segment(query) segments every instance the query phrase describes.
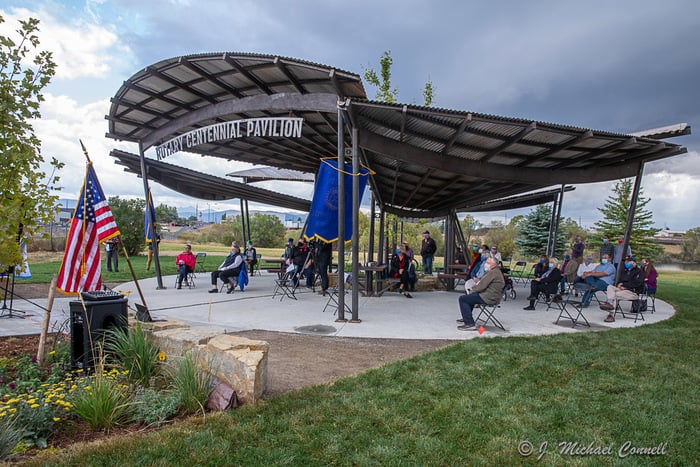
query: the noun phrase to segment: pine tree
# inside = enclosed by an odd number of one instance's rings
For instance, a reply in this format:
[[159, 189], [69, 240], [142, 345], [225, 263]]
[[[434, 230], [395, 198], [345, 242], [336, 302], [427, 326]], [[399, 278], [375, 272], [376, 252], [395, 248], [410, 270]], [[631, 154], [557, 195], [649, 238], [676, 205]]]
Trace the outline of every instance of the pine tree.
[[[535, 209], [525, 216], [521, 223], [519, 223], [520, 229], [518, 236], [514, 242], [520, 253], [526, 256], [533, 257], [539, 256], [546, 253], [550, 227], [551, 217], [551, 209], [546, 205], [538, 205]], [[566, 238], [560, 222], [560, 227], [557, 234], [557, 241], [555, 249], [555, 256], [561, 259], [566, 245]]]
[[[631, 179], [624, 179], [615, 184], [610, 195], [602, 208], [598, 208], [605, 218], [595, 223], [597, 234], [592, 237], [593, 244], [601, 244], [603, 235], [608, 234], [613, 241], [618, 237], [624, 235], [630, 204], [631, 206], [633, 184]], [[653, 213], [645, 208], [651, 199], [641, 196], [644, 190], [640, 189], [632, 224], [631, 236], [629, 243], [632, 252], [640, 262], [642, 257], [657, 258], [663, 251], [661, 247], [654, 242], [653, 237], [660, 229], [653, 228]]]

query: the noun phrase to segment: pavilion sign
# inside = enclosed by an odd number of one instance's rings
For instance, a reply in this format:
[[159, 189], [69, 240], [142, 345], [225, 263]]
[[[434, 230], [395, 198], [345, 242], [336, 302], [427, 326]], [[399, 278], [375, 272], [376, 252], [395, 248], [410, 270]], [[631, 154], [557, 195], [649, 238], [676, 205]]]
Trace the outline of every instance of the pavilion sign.
[[302, 132], [303, 118], [270, 117], [268, 118], [258, 118], [244, 119], [213, 124], [183, 134], [155, 147], [157, 159], [161, 160], [177, 152], [201, 145], [221, 140], [236, 139], [247, 137], [270, 137], [301, 138]]

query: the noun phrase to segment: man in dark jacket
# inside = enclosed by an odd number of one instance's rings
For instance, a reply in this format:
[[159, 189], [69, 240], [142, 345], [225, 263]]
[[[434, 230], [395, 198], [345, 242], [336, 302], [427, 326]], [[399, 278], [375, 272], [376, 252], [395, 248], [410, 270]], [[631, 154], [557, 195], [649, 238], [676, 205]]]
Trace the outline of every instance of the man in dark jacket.
[[555, 258], [550, 258], [548, 264], [548, 269], [544, 271], [540, 277], [537, 277], [531, 281], [531, 291], [528, 300], [530, 301], [529, 306], [525, 307], [524, 310], [535, 310], [535, 303], [539, 293], [545, 293], [547, 300], [556, 294], [558, 286], [561, 280], [561, 272], [558, 266], [558, 260]]
[[208, 291], [211, 293], [217, 293], [217, 279], [221, 279], [223, 282], [228, 284], [228, 289], [227, 293], [233, 293], [233, 285], [230, 280], [230, 278], [237, 278], [244, 263], [243, 258], [240, 254], [240, 249], [236, 246], [232, 246], [230, 254], [226, 258], [217, 269], [211, 273], [211, 280], [212, 288]]
[[471, 289], [471, 293], [460, 296], [459, 301], [459, 305], [462, 318], [456, 321], [462, 324], [458, 326], [458, 330], [471, 331], [477, 330], [475, 324], [472, 311], [475, 304], [481, 304], [494, 305], [500, 302], [505, 284], [504, 277], [496, 261], [492, 257], [485, 260], [484, 268], [486, 272], [479, 282]]
[[421, 245], [421, 253], [423, 268], [424, 273], [428, 275], [432, 275], [432, 270], [434, 255], [437, 249], [436, 245], [435, 240], [430, 237], [430, 232], [426, 230], [423, 234], [423, 239]]
[[624, 270], [621, 272], [620, 281], [617, 285], [609, 285], [607, 288], [607, 302], [599, 306], [601, 309], [610, 312], [604, 321], [607, 322], [614, 322], [614, 316], [612, 312], [616, 309], [618, 300], [637, 300], [639, 294], [643, 292], [644, 288], [644, 273], [637, 265], [635, 258], [632, 256], [627, 256], [624, 263]]

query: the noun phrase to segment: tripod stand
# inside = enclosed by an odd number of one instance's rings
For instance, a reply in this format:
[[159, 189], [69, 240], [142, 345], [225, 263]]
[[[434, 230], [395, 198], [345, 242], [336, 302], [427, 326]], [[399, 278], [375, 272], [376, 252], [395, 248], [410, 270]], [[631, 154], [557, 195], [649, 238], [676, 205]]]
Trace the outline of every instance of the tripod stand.
[[[26, 312], [18, 310], [13, 311], [13, 304], [15, 280], [14, 267], [11, 267], [0, 279], [3, 283], [3, 303], [0, 309], [0, 318], [25, 318]], [[9, 307], [7, 306], [8, 292], [9, 288]]]

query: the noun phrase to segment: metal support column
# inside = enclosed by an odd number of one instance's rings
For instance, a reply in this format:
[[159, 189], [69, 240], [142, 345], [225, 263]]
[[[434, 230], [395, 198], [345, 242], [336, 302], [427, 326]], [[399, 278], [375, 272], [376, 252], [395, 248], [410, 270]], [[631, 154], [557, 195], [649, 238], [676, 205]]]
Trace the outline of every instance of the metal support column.
[[[157, 289], [164, 289], [159, 260], [159, 252], [156, 229], [153, 222], [149, 222], [149, 229], [154, 260], [155, 260], [155, 268], [157, 280]], [[142, 143], [139, 141], [139, 148], [140, 162], [146, 202], [146, 210], [149, 209], [148, 201], [149, 197], [149, 189], [147, 171], [144, 153]]]
[[[642, 178], [644, 167], [644, 162], [640, 162], [639, 165], [632, 192], [632, 196], [629, 209], [627, 215], [622, 252], [623, 252], [623, 258], [628, 250], [633, 228], [634, 218], [636, 212], [636, 208], [641, 187]], [[618, 284], [620, 279], [620, 275], [623, 268], [624, 261], [622, 259], [619, 263], [616, 273], [614, 284]]]
[[343, 107], [345, 103], [338, 100], [337, 149], [338, 179], [337, 183], [338, 199], [338, 279], [337, 283], [338, 291], [338, 312], [336, 322], [346, 322], [345, 315], [345, 292], [344, 281], [345, 259], [344, 237], [345, 233], [344, 218], [344, 208], [345, 204], [344, 187], [344, 128]]
[[240, 213], [241, 221], [241, 228], [242, 240], [242, 244], [245, 245], [245, 234], [246, 230], [245, 215], [244, 205], [244, 201], [241, 197], [241, 199], [239, 199], [240, 203], [240, 207], [241, 215]]
[[374, 246], [375, 224], [375, 203], [374, 196], [373, 192], [370, 192], [370, 219], [369, 230], [368, 253], [368, 262], [374, 262]]
[[555, 221], [553, 225], [552, 245], [551, 250], [550, 257], [556, 255], [556, 250], [558, 235], [558, 230], [560, 222], [562, 208], [565, 189], [565, 185], [562, 183], [560, 192], [558, 196], [558, 202], [556, 212]]
[[359, 314], [359, 212], [359, 207], [360, 203], [359, 196], [359, 179], [360, 167], [358, 151], [358, 128], [352, 127], [352, 171], [353, 175], [352, 180], [352, 254], [352, 305], [351, 303], [352, 316], [351, 323], [360, 323]]
[[553, 252], [554, 250], [553, 246], [555, 242], [553, 240], [552, 235], [554, 231], [554, 224], [556, 215], [558, 198], [555, 194], [553, 200], [552, 210], [550, 216], [550, 221], [549, 228], [547, 245], [545, 254], [546, 253], [549, 257], [553, 256]]
[[382, 264], [386, 264], [386, 251], [385, 226], [385, 214], [384, 210], [380, 206], [379, 217], [379, 224], [378, 247], [377, 262]]

